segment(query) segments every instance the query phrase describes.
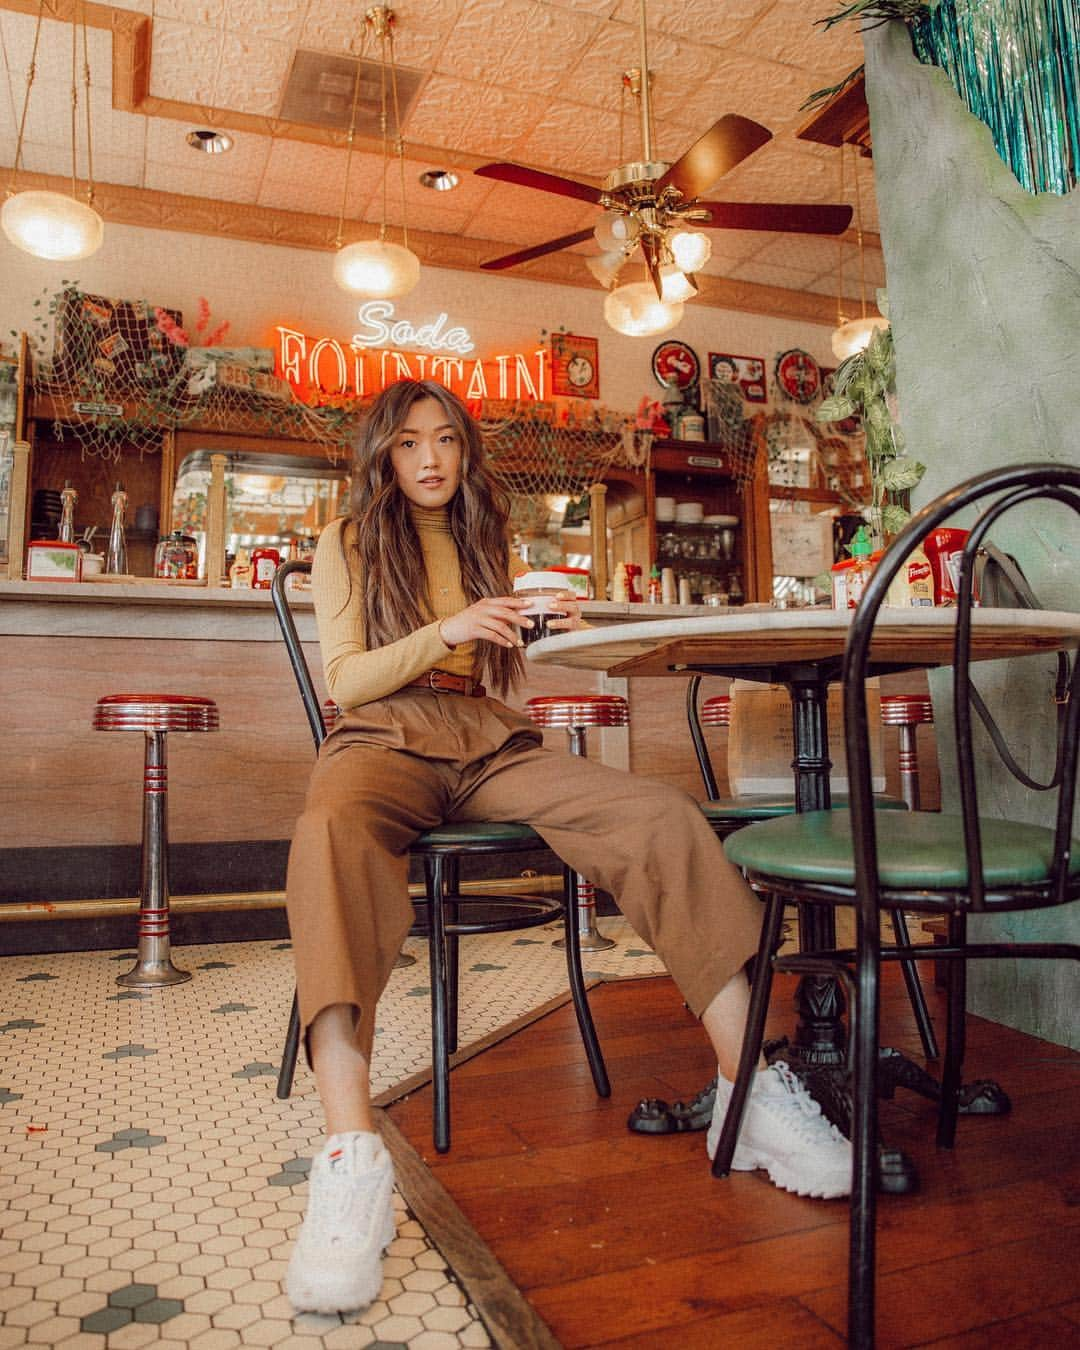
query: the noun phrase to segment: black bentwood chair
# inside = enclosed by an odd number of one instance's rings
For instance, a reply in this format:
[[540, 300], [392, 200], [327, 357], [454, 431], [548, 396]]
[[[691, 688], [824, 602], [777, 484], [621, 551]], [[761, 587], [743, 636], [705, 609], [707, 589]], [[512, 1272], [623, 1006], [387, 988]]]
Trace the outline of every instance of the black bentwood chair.
[[[696, 674], [688, 682], [686, 700], [688, 724], [707, 797], [699, 806], [720, 841], [748, 825], [794, 813], [796, 804], [794, 794], [765, 795], [747, 794], [721, 798], [703, 726], [729, 727], [731, 720], [731, 697], [721, 695], [709, 699], [699, 708], [699, 692], [702, 676]], [[938, 1059], [939, 1048], [913, 954], [902, 960], [902, 972], [925, 1057], [930, 1060]], [[905, 915], [901, 909], [892, 909], [890, 919], [897, 948], [911, 948], [911, 943]], [[908, 800], [876, 795], [873, 801], [877, 810], [900, 810], [915, 809]], [[840, 810], [848, 805], [847, 795], [838, 795], [832, 799], [833, 806]], [[885, 703], [882, 699], [882, 720], [885, 720]], [[914, 757], [914, 751], [908, 751], [908, 761]]]
[[[602, 1097], [610, 1096], [609, 1080], [588, 1004], [580, 957], [577, 894], [570, 871], [564, 867], [564, 893], [562, 898], [504, 894], [462, 894], [459, 885], [459, 865], [462, 857], [543, 849], [547, 846], [531, 827], [518, 823], [448, 823], [421, 834], [410, 847], [410, 854], [423, 860], [426, 895], [414, 903], [426, 910], [426, 922], [414, 926], [410, 933], [429, 939], [432, 1003], [434, 1141], [437, 1152], [444, 1153], [450, 1148], [449, 1056], [457, 1050], [458, 981], [458, 946], [461, 935], [514, 931], [544, 925], [561, 916], [564, 920], [569, 981], [581, 1036], [597, 1093]], [[293, 560], [277, 568], [271, 590], [275, 611], [317, 751], [326, 734], [322, 713], [290, 607], [287, 583], [290, 576], [310, 574], [311, 563]], [[299, 1046], [300, 1027], [298, 1001], [295, 994], [276, 1088], [279, 1099], [290, 1096]], [[468, 917], [469, 908], [479, 912]]]
[[[757, 887], [770, 893], [759, 956], [760, 979], [755, 983], [738, 1077], [715, 1158], [714, 1174], [728, 1174], [763, 1032], [772, 970], [843, 977], [852, 996], [853, 1162], [849, 1267], [849, 1343], [860, 1348], [874, 1344], [874, 1304], [879, 974], [881, 957], [898, 959], [900, 952], [879, 950], [881, 909], [899, 908], [948, 915], [948, 944], [932, 951], [948, 963], [948, 1019], [937, 1138], [939, 1146], [951, 1147], [955, 1138], [965, 1037], [965, 964], [968, 959], [1003, 957], [1080, 959], [1080, 946], [1066, 943], [968, 943], [966, 916], [1060, 906], [1080, 897], [1080, 846], [1072, 837], [1080, 714], [1080, 661], [1070, 674], [1061, 660], [1053, 702], [1058, 705], [1058, 759], [1050, 787], [1056, 792], [1056, 813], [1043, 806], [1039, 818], [1055, 822], [1045, 826], [979, 816], [973, 749], [972, 706], [979, 702], [969, 674], [972, 633], [972, 582], [977, 554], [990, 528], [1004, 512], [1025, 502], [1054, 500], [1080, 514], [1080, 469], [1061, 465], [1035, 464], [994, 470], [964, 482], [914, 516], [880, 561], [852, 621], [843, 664], [845, 734], [850, 785], [850, 809], [794, 815], [750, 826], [731, 835], [724, 848]], [[865, 691], [875, 622], [889, 585], [913, 545], [959, 510], [993, 495], [967, 539], [952, 647], [955, 745], [961, 808], [959, 814], [881, 812], [874, 810]], [[787, 897], [855, 907], [857, 947], [852, 951], [806, 953], [769, 960]]]

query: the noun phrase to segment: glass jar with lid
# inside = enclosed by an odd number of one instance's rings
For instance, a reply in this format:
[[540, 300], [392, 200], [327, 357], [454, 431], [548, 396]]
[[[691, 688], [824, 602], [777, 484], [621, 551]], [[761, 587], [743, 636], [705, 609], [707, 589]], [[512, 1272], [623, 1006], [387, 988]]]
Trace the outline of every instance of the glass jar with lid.
[[198, 575], [198, 547], [196, 539], [192, 536], [184, 534], [181, 530], [175, 530], [169, 534], [161, 538], [156, 546], [154, 574], [156, 578], [172, 580], [195, 580]]

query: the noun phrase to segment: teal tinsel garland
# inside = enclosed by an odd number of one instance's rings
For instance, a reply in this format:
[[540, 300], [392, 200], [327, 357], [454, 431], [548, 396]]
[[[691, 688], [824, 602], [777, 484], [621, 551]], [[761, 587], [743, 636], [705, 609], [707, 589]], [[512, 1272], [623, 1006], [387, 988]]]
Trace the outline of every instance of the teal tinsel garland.
[[1076, 0], [943, 0], [912, 28], [915, 50], [921, 61], [942, 67], [971, 111], [989, 127], [999, 154], [1027, 191], [1065, 194], [1076, 186], [1080, 172], [1080, 3]]

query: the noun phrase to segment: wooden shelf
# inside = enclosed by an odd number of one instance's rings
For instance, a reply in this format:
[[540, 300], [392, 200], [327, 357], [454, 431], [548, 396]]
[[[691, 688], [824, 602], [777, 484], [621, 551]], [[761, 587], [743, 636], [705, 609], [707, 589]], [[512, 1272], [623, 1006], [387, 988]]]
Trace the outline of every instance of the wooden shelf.
[[870, 157], [872, 153], [869, 113], [865, 95], [864, 77], [861, 73], [857, 78], [831, 98], [824, 106], [816, 110], [812, 115], [796, 132], [797, 137], [836, 147], [846, 144], [856, 144], [865, 156]]
[[829, 505], [849, 505], [847, 499], [837, 491], [823, 488], [805, 488], [774, 484], [770, 484], [768, 494], [771, 499], [799, 501], [817, 502]]

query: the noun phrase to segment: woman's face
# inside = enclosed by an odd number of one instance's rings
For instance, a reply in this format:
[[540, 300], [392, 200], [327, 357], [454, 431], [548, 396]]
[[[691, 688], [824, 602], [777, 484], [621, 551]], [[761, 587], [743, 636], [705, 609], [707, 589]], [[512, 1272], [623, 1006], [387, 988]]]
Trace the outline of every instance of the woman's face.
[[403, 426], [398, 430], [391, 452], [391, 461], [398, 485], [408, 500], [421, 507], [435, 509], [447, 506], [460, 485], [462, 449], [459, 433], [441, 404], [434, 398], [429, 397], [416, 401], [405, 416]]

